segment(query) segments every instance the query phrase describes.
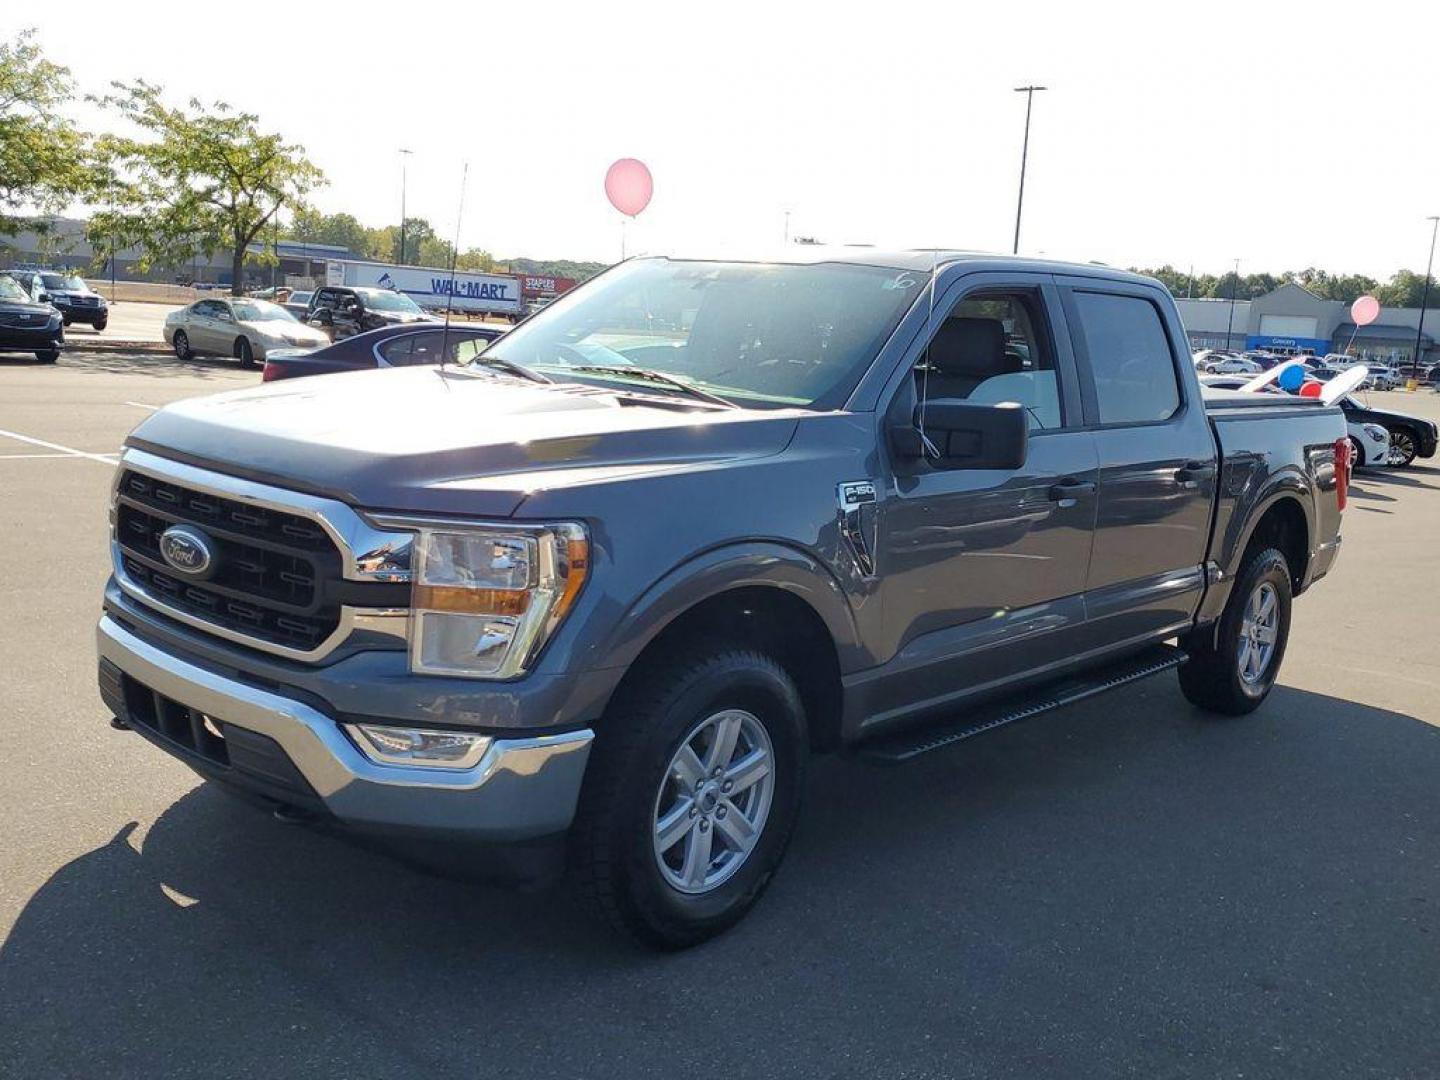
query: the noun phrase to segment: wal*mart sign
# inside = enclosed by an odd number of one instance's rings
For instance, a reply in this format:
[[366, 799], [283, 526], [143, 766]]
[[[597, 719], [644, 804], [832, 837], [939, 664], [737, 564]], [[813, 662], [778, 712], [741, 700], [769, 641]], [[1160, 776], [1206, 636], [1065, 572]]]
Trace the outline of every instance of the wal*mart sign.
[[512, 288], [515, 282], [509, 281], [500, 282], [488, 280], [458, 280], [454, 278], [432, 278], [431, 291], [435, 294], [443, 296], [453, 296], [481, 300], [511, 300], [515, 298]]

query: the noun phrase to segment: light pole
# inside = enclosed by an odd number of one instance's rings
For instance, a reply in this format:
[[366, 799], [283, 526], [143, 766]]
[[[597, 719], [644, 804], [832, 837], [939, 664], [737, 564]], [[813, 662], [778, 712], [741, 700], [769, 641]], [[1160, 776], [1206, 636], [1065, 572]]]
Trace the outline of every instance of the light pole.
[[1028, 141], [1034, 92], [1043, 91], [1048, 87], [1033, 85], [1014, 88], [1016, 92], [1023, 92], [1027, 94], [1027, 101], [1018, 196], [1014, 239], [1012, 253], [1018, 254], [1021, 220], [1028, 154]]
[[1233, 328], [1233, 322], [1238, 284], [1238, 272], [1240, 261], [1237, 257], [1234, 261], [1234, 273], [1232, 277], [1232, 282], [1229, 311], [1229, 317], [1227, 321], [1227, 334], [1225, 344], [1227, 350], [1231, 348], [1231, 335]]
[[1432, 239], [1423, 288], [1414, 354], [1412, 358], [1412, 378], [1418, 378], [1421, 344], [1435, 250], [1437, 232], [1440, 232], [1440, 217], [1432, 216], [1426, 219], [1432, 222]]
[[790, 235], [790, 224], [791, 210], [787, 208], [784, 212], [784, 244], [788, 246]]
[[406, 197], [408, 156], [412, 154], [410, 150], [402, 148], [398, 150], [402, 160], [402, 178], [401, 213], [399, 243], [395, 261], [396, 266], [404, 263], [406, 243]]

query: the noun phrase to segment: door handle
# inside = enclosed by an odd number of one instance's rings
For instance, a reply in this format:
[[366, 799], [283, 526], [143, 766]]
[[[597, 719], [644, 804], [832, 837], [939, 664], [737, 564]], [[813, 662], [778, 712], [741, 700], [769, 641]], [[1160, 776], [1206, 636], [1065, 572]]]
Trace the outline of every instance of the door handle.
[[1201, 481], [1211, 478], [1216, 473], [1216, 468], [1213, 463], [1198, 461], [1189, 461], [1176, 472], [1176, 481], [1183, 485], [1192, 486]]
[[1058, 502], [1073, 501], [1082, 496], [1094, 495], [1097, 485], [1093, 482], [1083, 482], [1071, 479], [1067, 479], [1051, 486], [1048, 490], [1048, 497], [1051, 501]]

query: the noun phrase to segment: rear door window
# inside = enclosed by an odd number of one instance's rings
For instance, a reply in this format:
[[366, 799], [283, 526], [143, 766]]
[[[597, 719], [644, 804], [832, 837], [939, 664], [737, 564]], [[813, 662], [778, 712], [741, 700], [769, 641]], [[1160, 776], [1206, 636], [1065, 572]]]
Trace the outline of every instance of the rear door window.
[[1078, 318], [1078, 332], [1092, 372], [1101, 423], [1105, 425], [1161, 422], [1173, 416], [1180, 408], [1181, 395], [1168, 335], [1156, 305], [1143, 297], [1108, 293], [1079, 291], [1072, 293]]

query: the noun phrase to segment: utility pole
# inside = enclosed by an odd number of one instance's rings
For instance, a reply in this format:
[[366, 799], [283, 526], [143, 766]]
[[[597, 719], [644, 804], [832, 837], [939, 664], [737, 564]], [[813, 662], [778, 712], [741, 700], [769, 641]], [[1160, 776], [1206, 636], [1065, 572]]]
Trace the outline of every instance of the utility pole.
[[402, 148], [398, 150], [401, 156], [402, 170], [401, 215], [398, 249], [396, 253], [395, 264], [400, 266], [404, 261], [406, 242], [406, 197], [408, 156], [412, 154], [410, 150]]
[[1048, 88], [1037, 84], [1014, 88], [1016, 92], [1024, 92], [1027, 96], [1022, 156], [1017, 204], [1016, 220], [1012, 253], [1018, 254], [1025, 182], [1028, 157], [1028, 142], [1034, 93]]
[[790, 224], [791, 210], [787, 209], [784, 212], [784, 244], [788, 247], [790, 235]]
[[1240, 261], [1237, 257], [1234, 261], [1234, 272], [1232, 279], [1229, 313], [1229, 317], [1227, 321], [1227, 332], [1225, 348], [1230, 349], [1236, 298], [1236, 293], [1238, 289], [1238, 272]]
[[1417, 334], [1414, 354], [1412, 358], [1412, 378], [1418, 378], [1419, 366], [1423, 331], [1436, 243], [1436, 236], [1440, 229], [1440, 217], [1432, 216], [1426, 219], [1432, 222], [1432, 239], [1422, 293], [1422, 300], [1417, 329]]

